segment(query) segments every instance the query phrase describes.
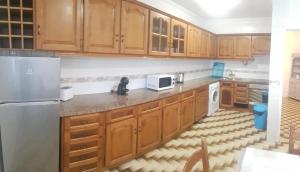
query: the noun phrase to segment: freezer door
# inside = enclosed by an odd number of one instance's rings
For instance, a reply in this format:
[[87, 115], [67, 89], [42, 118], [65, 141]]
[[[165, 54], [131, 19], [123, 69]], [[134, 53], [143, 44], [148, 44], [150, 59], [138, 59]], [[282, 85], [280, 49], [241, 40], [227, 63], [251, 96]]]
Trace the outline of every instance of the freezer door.
[[14, 104], [0, 105], [0, 127], [1, 131], [0, 166], [0, 172], [59, 172], [59, 128], [60, 124], [59, 117], [59, 104], [56, 102], [45, 102], [43, 103], [34, 103]]
[[6, 57], [2, 56], [0, 59], [0, 102], [19, 102], [34, 101], [57, 100], [59, 97], [60, 75], [60, 58], [36, 57]]

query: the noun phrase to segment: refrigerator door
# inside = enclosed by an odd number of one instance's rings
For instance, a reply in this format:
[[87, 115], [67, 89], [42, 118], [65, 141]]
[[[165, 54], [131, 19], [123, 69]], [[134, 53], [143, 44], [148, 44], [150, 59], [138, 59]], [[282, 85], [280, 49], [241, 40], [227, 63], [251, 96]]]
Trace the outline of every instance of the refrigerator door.
[[0, 103], [7, 102], [17, 102], [36, 101], [59, 100], [60, 75], [60, 58], [36, 57], [6, 57], [2, 56], [0, 59], [0, 83], [1, 87], [0, 92]]
[[0, 172], [59, 172], [59, 136], [60, 128], [59, 106], [58, 102], [43, 102], [41, 103], [32, 103], [6, 104], [0, 105], [0, 128], [1, 132], [0, 153]]

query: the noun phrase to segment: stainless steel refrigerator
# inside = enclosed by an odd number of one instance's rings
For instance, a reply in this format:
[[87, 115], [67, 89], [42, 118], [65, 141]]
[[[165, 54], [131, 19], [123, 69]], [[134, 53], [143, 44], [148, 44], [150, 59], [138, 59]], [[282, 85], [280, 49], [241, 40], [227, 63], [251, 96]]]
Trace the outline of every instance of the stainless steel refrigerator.
[[60, 59], [47, 57], [1, 57], [0, 58], [0, 172], [59, 172], [59, 128], [60, 124], [59, 119], [59, 98], [60, 76]]

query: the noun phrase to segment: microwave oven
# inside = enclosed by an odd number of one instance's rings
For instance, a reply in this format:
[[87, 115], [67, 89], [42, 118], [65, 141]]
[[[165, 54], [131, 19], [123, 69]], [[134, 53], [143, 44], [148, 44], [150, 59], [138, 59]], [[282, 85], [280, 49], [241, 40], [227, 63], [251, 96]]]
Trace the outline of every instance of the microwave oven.
[[167, 89], [174, 88], [175, 84], [175, 77], [174, 75], [162, 74], [158, 74], [156, 75], [148, 75], [147, 78], [147, 88], [154, 90], [160, 91], [163, 90]]

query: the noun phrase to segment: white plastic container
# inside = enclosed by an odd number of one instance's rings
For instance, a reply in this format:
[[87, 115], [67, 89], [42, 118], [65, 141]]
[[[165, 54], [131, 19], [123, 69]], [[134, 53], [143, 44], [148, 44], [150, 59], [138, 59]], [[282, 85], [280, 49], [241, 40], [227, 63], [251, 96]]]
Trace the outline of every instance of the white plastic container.
[[73, 88], [71, 87], [61, 87], [60, 91], [60, 95], [61, 101], [66, 101], [72, 99], [74, 96]]

